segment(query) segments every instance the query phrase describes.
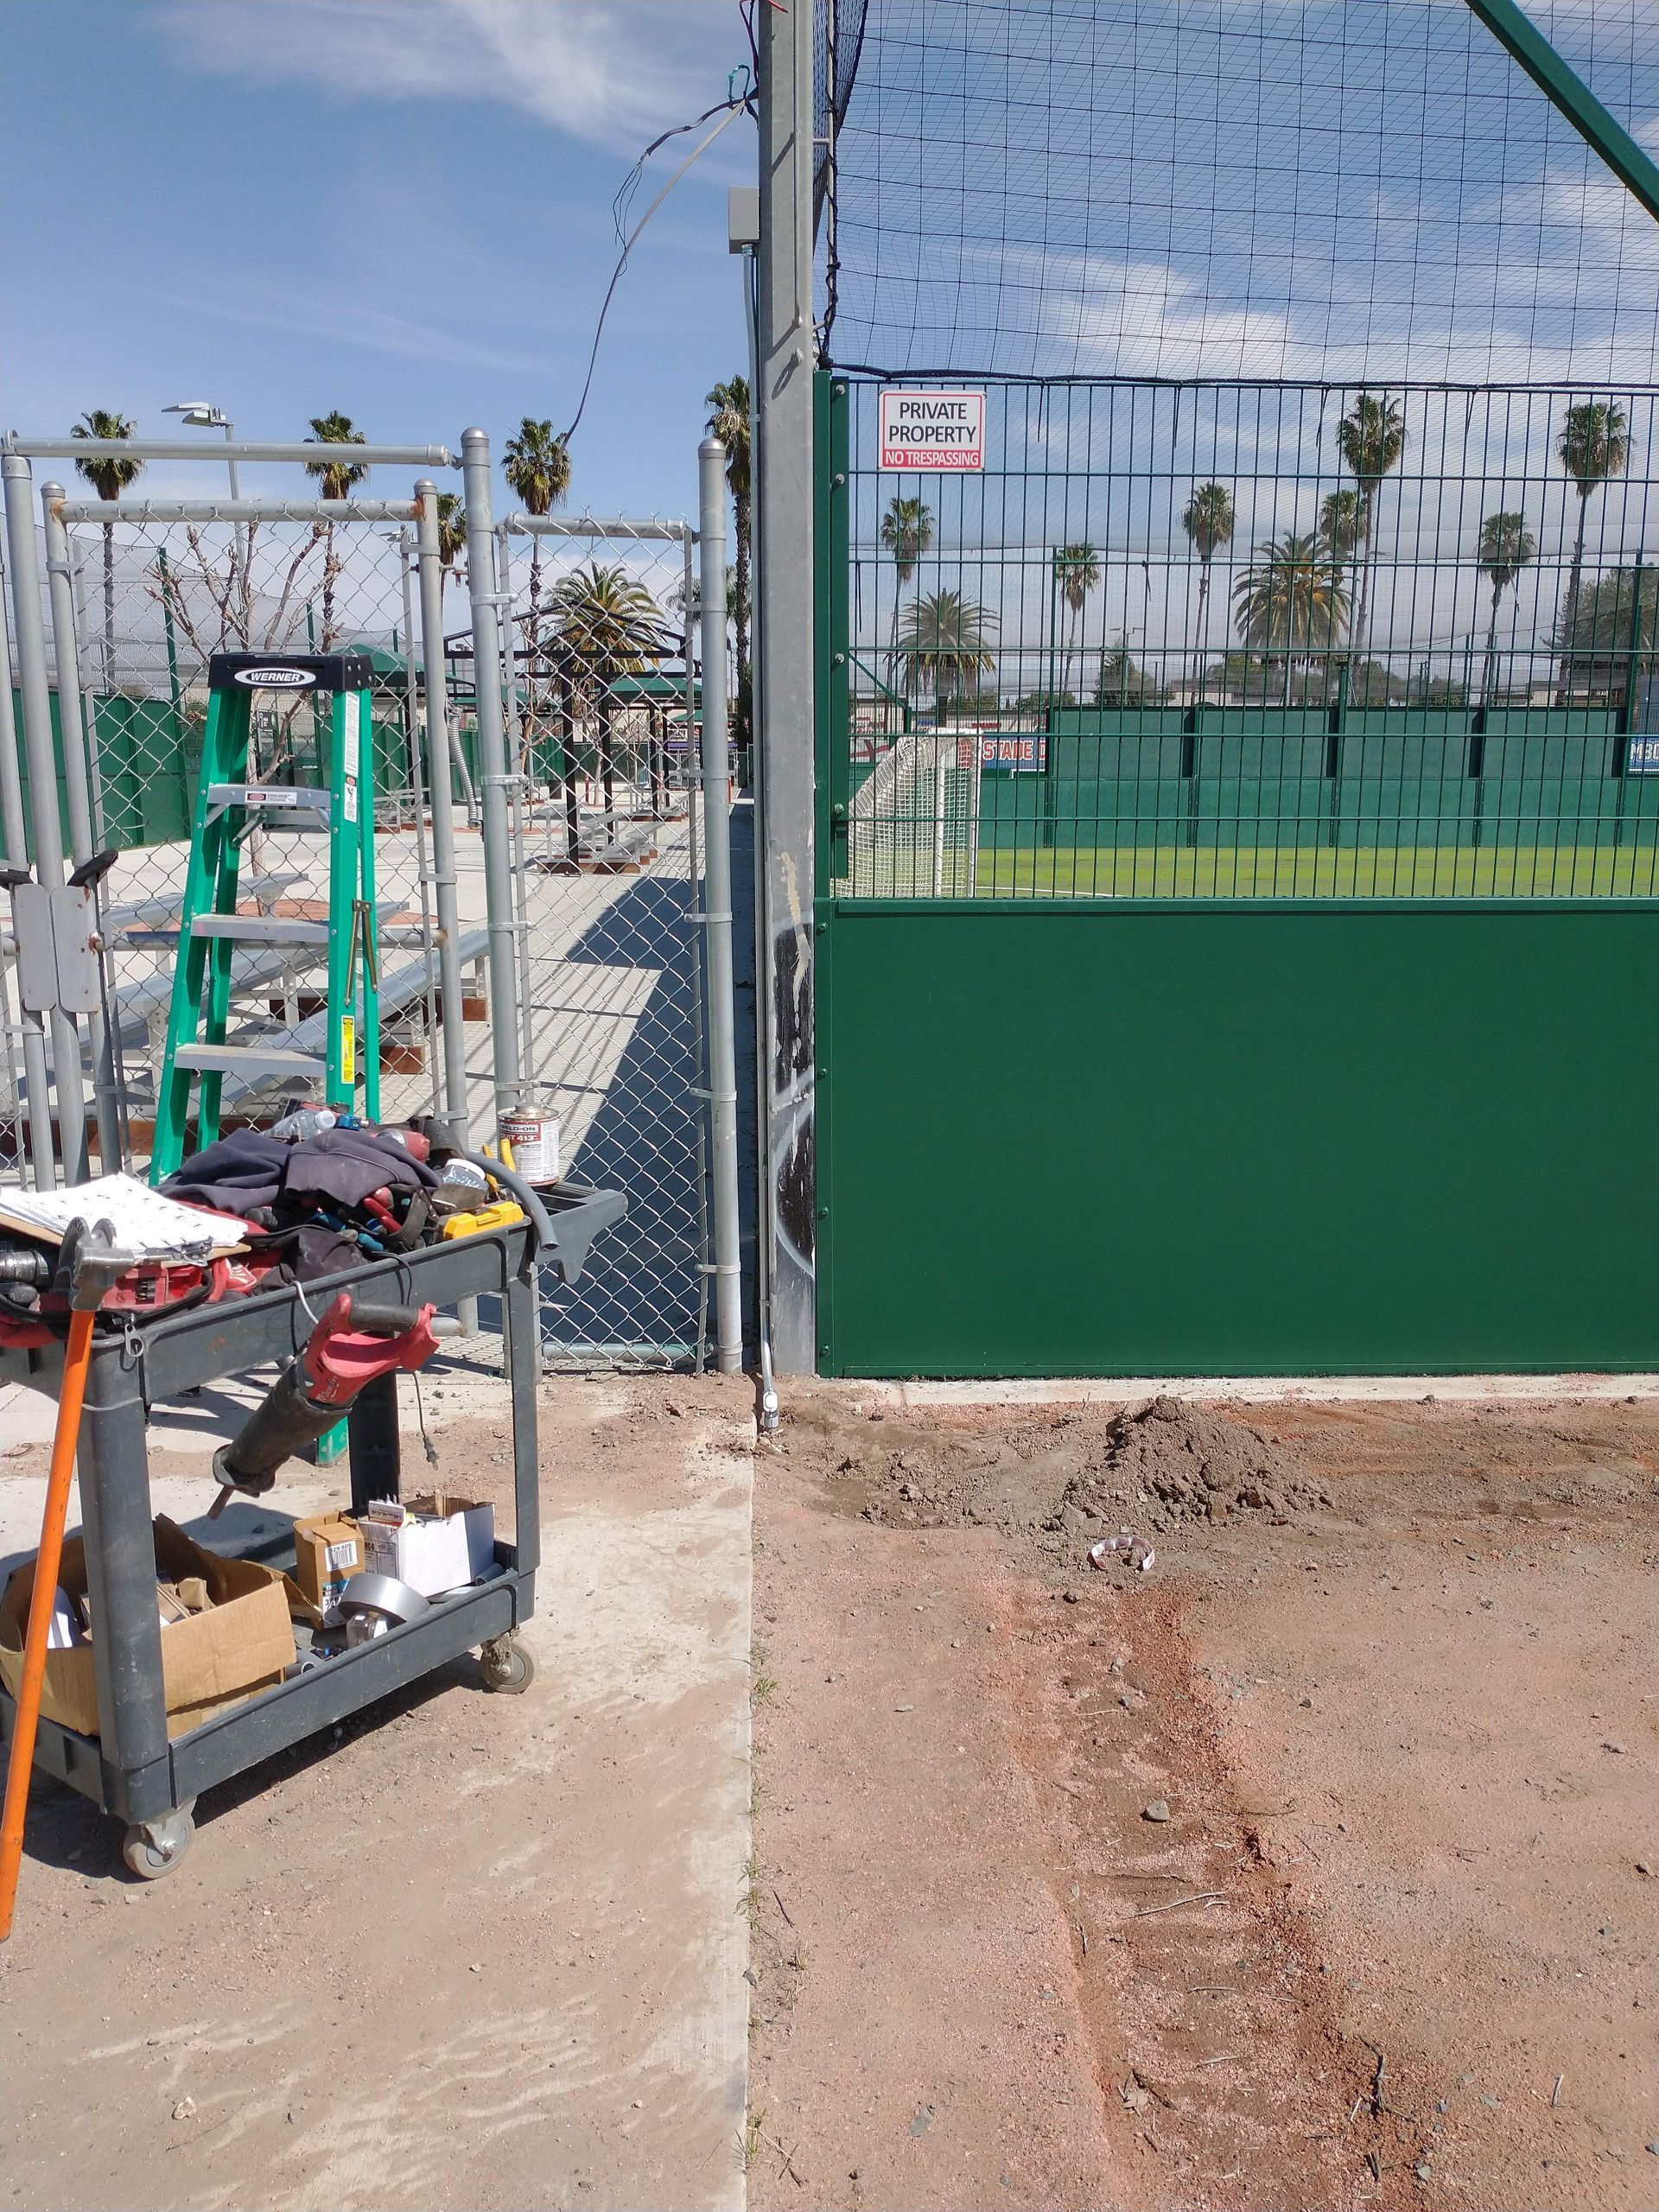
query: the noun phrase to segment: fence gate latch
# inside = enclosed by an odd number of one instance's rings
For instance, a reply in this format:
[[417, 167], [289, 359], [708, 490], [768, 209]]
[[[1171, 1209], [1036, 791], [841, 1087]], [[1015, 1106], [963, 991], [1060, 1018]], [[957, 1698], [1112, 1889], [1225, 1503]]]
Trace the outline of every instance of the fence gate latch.
[[19, 996], [24, 1010], [41, 1013], [91, 1014], [100, 1006], [94, 893], [91, 886], [66, 886], [54, 890], [31, 881], [12, 885], [12, 908], [16, 944]]

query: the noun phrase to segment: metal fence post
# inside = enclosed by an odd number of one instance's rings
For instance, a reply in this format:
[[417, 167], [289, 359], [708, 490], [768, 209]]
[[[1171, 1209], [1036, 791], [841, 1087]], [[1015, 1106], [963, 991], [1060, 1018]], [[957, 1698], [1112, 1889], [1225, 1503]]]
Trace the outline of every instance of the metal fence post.
[[[72, 855], [78, 868], [92, 858], [95, 850], [89, 754], [94, 732], [85, 721], [77, 642], [77, 611], [67, 533], [56, 505], [67, 496], [61, 484], [48, 480], [41, 489], [66, 791], [68, 807]], [[119, 1107], [108, 1024], [101, 1012], [87, 1015], [102, 1172], [112, 1173], [124, 1165]]]
[[422, 667], [424, 690], [427, 779], [431, 812], [433, 877], [438, 927], [444, 1107], [454, 1141], [465, 1149], [469, 1144], [456, 886], [456, 872], [449, 734], [450, 720], [443, 636], [442, 573], [436, 487], [429, 480], [416, 482]]
[[760, 1049], [769, 1085], [763, 1129], [762, 1215], [766, 1299], [762, 1319], [779, 1372], [808, 1375], [817, 1370], [815, 1046], [811, 973], [814, 949], [814, 510], [813, 283], [814, 15], [801, 6], [758, 10], [761, 227], [758, 270], [757, 378], [753, 391], [755, 569], [759, 652], [752, 689], [761, 766], [757, 827], [763, 962], [756, 982], [765, 1024]]
[[700, 445], [700, 606], [702, 632], [702, 778], [705, 837], [703, 898], [709, 1020], [709, 1077], [711, 1106], [716, 1367], [723, 1374], [741, 1371], [742, 1357], [742, 1307], [740, 1246], [728, 724], [724, 446], [712, 436]]
[[504, 725], [511, 773], [509, 820], [511, 863], [515, 890], [516, 955], [519, 995], [519, 1067], [527, 1081], [534, 1063], [526, 849], [526, 830], [534, 733], [536, 672], [527, 651], [523, 705], [520, 709], [510, 543], [505, 525], [497, 530], [497, 579], [503, 642]]
[[494, 535], [491, 507], [491, 468], [488, 437], [480, 428], [462, 433], [463, 475], [474, 653], [474, 683], [482, 793], [482, 830], [487, 914], [491, 1029], [497, 1115], [518, 1105], [521, 1089], [514, 952], [515, 922], [508, 829], [508, 773], [503, 715], [499, 610], [495, 582]]
[[[17, 677], [22, 696], [37, 880], [50, 889], [63, 886], [62, 831], [57, 804], [57, 768], [51, 717], [51, 690], [47, 664], [29, 463], [22, 456], [9, 453], [0, 459], [12, 578]], [[66, 1179], [73, 1185], [86, 1179], [86, 1151], [79, 1036], [73, 1018], [58, 1009], [51, 1014], [54, 1079], [57, 1095], [60, 1152]]]
[[[28, 843], [22, 795], [18, 734], [13, 701], [13, 677], [6, 582], [8, 566], [0, 544], [0, 828], [3, 829], [8, 864], [21, 867], [27, 864]], [[36, 1188], [50, 1190], [56, 1185], [56, 1173], [42, 1016], [22, 1009], [20, 996], [18, 1014], [22, 1048], [24, 1094], [27, 1103], [29, 1153]]]

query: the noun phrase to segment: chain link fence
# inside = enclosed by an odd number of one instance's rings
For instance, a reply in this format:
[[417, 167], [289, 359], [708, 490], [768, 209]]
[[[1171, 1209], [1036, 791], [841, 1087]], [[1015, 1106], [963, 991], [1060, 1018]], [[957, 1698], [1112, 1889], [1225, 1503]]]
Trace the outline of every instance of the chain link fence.
[[563, 1366], [703, 1364], [709, 1336], [708, 1112], [701, 952], [702, 815], [696, 734], [699, 699], [691, 632], [696, 613], [690, 534], [684, 525], [511, 518], [498, 538], [499, 580], [512, 643], [505, 715], [517, 783], [512, 817], [513, 871], [522, 946], [520, 1015], [527, 1107], [557, 1118], [563, 1158], [573, 1181], [627, 1191], [630, 1208], [574, 1288], [550, 1282], [541, 1311], [545, 1356]]
[[[394, 1120], [440, 1109], [436, 942], [424, 758], [424, 701], [411, 631], [416, 594], [411, 526], [312, 520], [73, 520], [65, 529], [94, 847], [118, 855], [101, 888], [111, 1035], [126, 1165], [146, 1166], [166, 1033], [207, 704], [207, 661], [217, 652], [357, 652], [371, 664], [383, 1048], [382, 1115]], [[326, 922], [329, 850], [326, 826], [296, 810], [289, 821], [273, 809], [251, 827], [241, 855], [240, 913]], [[232, 1041], [280, 1030], [300, 1033], [323, 1009], [327, 944], [290, 943], [245, 947], [232, 960]], [[247, 779], [276, 792], [327, 785], [327, 708], [315, 694], [257, 694]], [[226, 1080], [226, 1113], [258, 1119], [281, 1102], [270, 1089], [238, 1095]], [[65, 823], [62, 689], [67, 662], [58, 652], [54, 727]], [[467, 950], [476, 966], [483, 947], [481, 912]]]
[[[467, 1109], [474, 1143], [493, 1135], [501, 1106], [556, 1118], [564, 1179], [626, 1192], [628, 1215], [595, 1245], [579, 1285], [543, 1277], [543, 1351], [562, 1366], [703, 1365], [709, 1344], [709, 1092], [701, 948], [702, 849], [694, 534], [685, 524], [544, 522], [515, 516], [464, 549], [458, 528], [442, 544], [448, 773]], [[81, 755], [92, 848], [116, 854], [100, 891], [107, 1051], [87, 1024], [80, 1081], [99, 1103], [92, 1172], [123, 1163], [142, 1174], [150, 1156], [207, 716], [209, 661], [219, 652], [354, 654], [371, 664], [383, 1120], [445, 1110], [442, 975], [416, 535], [408, 502], [121, 501], [118, 512], [69, 499], [34, 534], [63, 849], [77, 859], [72, 785]], [[230, 1042], [302, 1042], [326, 1007], [327, 944], [249, 942], [232, 956]], [[301, 809], [251, 816], [238, 883], [241, 913], [314, 923], [327, 919], [328, 838]], [[321, 699], [257, 691], [247, 779], [276, 794], [328, 783], [329, 717]], [[27, 1181], [25, 1100], [13, 946], [2, 962], [3, 1175]], [[480, 692], [505, 723], [509, 880], [491, 893], [480, 821], [494, 801], [479, 733]], [[225, 1079], [225, 1121], [269, 1122], [293, 1096], [293, 1078]], [[0, 736], [22, 779], [22, 862], [35, 859], [22, 714]], [[486, 984], [491, 930], [505, 910], [514, 950], [509, 991]]]

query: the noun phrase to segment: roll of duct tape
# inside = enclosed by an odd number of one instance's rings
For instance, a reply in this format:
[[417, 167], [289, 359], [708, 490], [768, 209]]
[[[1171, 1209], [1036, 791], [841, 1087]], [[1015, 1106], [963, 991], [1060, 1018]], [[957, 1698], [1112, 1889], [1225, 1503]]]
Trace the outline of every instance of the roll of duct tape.
[[429, 1611], [429, 1601], [424, 1594], [396, 1578], [372, 1572], [365, 1572], [351, 1577], [337, 1600], [339, 1611], [348, 1622], [355, 1614], [378, 1614], [396, 1624], [405, 1623]]

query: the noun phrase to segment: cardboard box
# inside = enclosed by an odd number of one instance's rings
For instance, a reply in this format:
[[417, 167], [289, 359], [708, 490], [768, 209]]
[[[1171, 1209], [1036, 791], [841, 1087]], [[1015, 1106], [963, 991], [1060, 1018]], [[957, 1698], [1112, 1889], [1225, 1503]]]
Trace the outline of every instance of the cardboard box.
[[403, 1500], [403, 1521], [376, 1520], [373, 1503], [359, 1522], [366, 1543], [368, 1566], [372, 1571], [394, 1577], [429, 1597], [464, 1586], [478, 1579], [493, 1562], [493, 1507], [439, 1492]]
[[[153, 1525], [157, 1579], [175, 1581], [200, 1575], [213, 1601], [212, 1608], [160, 1629], [168, 1737], [177, 1737], [278, 1681], [296, 1657], [286, 1577], [253, 1560], [221, 1558], [200, 1548], [171, 1521], [158, 1516]], [[94, 1643], [48, 1652], [41, 1707], [44, 1717], [89, 1738], [99, 1735]], [[21, 1680], [24, 1637], [35, 1567], [32, 1559], [14, 1571], [0, 1599], [0, 1679], [15, 1697]], [[84, 1543], [78, 1536], [65, 1543], [58, 1584], [77, 1605], [88, 1586]]]
[[327, 1515], [295, 1521], [296, 1581], [305, 1601], [306, 1617], [318, 1623], [333, 1609], [351, 1577], [366, 1569], [366, 1547], [357, 1524], [343, 1516]]

